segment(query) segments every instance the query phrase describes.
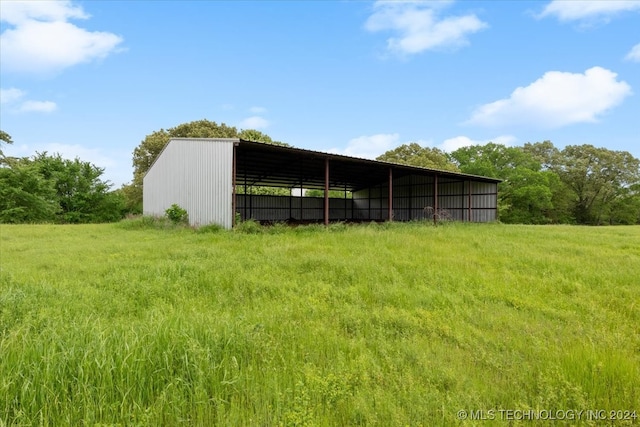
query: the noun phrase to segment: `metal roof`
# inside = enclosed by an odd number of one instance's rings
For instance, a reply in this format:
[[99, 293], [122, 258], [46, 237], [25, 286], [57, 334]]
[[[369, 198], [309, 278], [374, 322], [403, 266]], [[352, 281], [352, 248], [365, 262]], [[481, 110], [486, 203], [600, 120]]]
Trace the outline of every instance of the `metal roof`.
[[325, 182], [325, 160], [329, 160], [330, 188], [354, 191], [377, 184], [388, 182], [390, 168], [394, 178], [411, 175], [433, 176], [437, 174], [439, 179], [456, 181], [469, 180], [488, 182], [500, 182], [500, 179], [392, 163], [359, 158], [310, 150], [243, 140], [236, 140], [236, 184], [240, 185], [257, 186], [324, 188]]

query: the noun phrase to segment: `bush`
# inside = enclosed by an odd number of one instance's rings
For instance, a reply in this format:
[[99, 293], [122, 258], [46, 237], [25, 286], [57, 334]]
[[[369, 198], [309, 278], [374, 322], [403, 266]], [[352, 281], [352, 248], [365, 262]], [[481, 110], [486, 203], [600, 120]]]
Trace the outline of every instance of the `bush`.
[[172, 204], [171, 207], [164, 211], [166, 215], [174, 224], [188, 224], [188, 215], [187, 211], [176, 204]]

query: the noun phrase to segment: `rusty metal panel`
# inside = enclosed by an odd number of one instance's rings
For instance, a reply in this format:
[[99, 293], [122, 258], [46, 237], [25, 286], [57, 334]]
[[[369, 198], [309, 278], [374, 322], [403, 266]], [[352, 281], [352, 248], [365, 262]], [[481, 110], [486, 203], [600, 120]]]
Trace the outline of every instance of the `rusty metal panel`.
[[207, 139], [175, 138], [170, 141], [144, 177], [143, 198], [143, 211], [145, 215], [164, 216], [164, 211], [175, 203], [188, 211], [190, 224], [196, 226], [215, 223], [227, 228], [232, 226], [232, 201], [233, 145], [240, 140], [234, 139]]

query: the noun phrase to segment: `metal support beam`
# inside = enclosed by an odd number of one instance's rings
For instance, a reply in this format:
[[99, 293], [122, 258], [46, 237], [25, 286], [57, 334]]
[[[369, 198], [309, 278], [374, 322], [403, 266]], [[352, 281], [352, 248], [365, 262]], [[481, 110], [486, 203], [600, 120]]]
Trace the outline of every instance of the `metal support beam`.
[[388, 211], [388, 219], [390, 222], [393, 221], [393, 175], [392, 168], [389, 168], [389, 189], [388, 194], [389, 192]]
[[326, 227], [329, 223], [329, 160], [327, 157], [325, 160], [325, 176], [324, 199], [324, 223]]
[[437, 224], [438, 206], [438, 177], [437, 173], [435, 174], [434, 175], [434, 212], [433, 216], [434, 224]]
[[469, 185], [468, 192], [469, 192], [468, 197], [468, 221], [471, 222], [472, 222], [472, 181], [470, 180], [469, 179], [468, 184]]
[[247, 192], [247, 182], [246, 169], [245, 167], [244, 181], [244, 185], [243, 204], [243, 219], [247, 220], [248, 216], [247, 211], [248, 207]]

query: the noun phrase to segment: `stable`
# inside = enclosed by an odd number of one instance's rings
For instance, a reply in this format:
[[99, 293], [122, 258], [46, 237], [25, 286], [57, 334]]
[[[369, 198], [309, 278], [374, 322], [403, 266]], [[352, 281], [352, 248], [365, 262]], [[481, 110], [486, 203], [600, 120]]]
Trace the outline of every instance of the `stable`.
[[[371, 160], [231, 138], [172, 138], [145, 174], [143, 185], [143, 211], [145, 215], [163, 216], [166, 209], [175, 203], [188, 211], [190, 225], [199, 226], [215, 223], [230, 229], [237, 219], [252, 219], [262, 222], [325, 223], [336, 221], [354, 222], [373, 221], [449, 220], [483, 222], [495, 221], [497, 217], [497, 187], [499, 179]], [[284, 195], [269, 195], [267, 191], [255, 191], [263, 187], [288, 189]], [[324, 197], [308, 197], [304, 195], [307, 189], [320, 190]]]

